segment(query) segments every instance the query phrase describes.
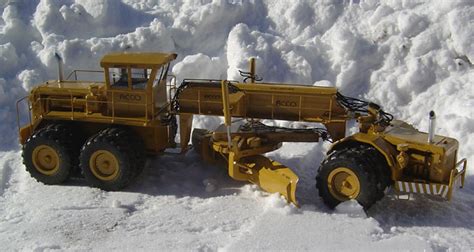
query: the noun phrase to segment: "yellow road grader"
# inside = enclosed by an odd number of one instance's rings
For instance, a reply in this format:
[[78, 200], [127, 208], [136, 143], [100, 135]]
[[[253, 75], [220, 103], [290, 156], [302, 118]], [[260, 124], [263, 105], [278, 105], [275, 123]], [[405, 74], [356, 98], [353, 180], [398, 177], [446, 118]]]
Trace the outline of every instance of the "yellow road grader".
[[[368, 208], [384, 196], [387, 188], [391, 187], [398, 195], [415, 193], [431, 195], [450, 200], [456, 184], [463, 186], [467, 166], [465, 158], [458, 161], [458, 143], [455, 139], [434, 134], [434, 113], [431, 114], [430, 132], [424, 134], [405, 122], [396, 120], [376, 104], [342, 95], [336, 88], [262, 82], [255, 73], [255, 61], [251, 59], [249, 72], [241, 72], [244, 82], [204, 79], [185, 79], [176, 87], [176, 78], [169, 73], [170, 64], [178, 55], [171, 53], [111, 53], [103, 56], [100, 63], [105, 77], [103, 81], [87, 81], [77, 80], [78, 69], [64, 79], [60, 67], [58, 80], [51, 80], [34, 87], [30, 94], [16, 103], [20, 114], [22, 104], [27, 104], [29, 119], [25, 126], [21, 124], [19, 115], [19, 133], [25, 167], [34, 179], [46, 184], [61, 184], [78, 169], [89, 185], [106, 190], [119, 190], [130, 184], [143, 170], [147, 154], [156, 154], [177, 146], [175, 139], [179, 127], [181, 152], [186, 152], [190, 140], [194, 149], [208, 162], [224, 161], [230, 177], [240, 181], [248, 181], [271, 193], [279, 193], [297, 206], [296, 192], [298, 177], [290, 168], [263, 155], [279, 148], [283, 142], [315, 142], [325, 140], [333, 142], [324, 161], [320, 164], [316, 180], [316, 187], [322, 200], [330, 207], [351, 199], [357, 200], [364, 208]], [[193, 115], [224, 116], [224, 123], [216, 129], [195, 129], [191, 135]], [[313, 123], [322, 126], [293, 128], [272, 126], [262, 123], [263, 119]], [[359, 132], [346, 137], [346, 122], [357, 119]]]

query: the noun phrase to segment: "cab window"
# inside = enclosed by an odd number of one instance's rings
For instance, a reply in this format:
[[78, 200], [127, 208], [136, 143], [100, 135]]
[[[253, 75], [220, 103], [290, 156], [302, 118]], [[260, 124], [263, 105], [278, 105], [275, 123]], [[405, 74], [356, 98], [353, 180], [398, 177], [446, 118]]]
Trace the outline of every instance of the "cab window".
[[141, 90], [145, 89], [151, 74], [151, 69], [135, 68], [109, 68], [109, 76], [110, 84], [112, 88], [118, 88], [125, 89], [129, 87], [129, 75], [131, 81], [130, 85], [132, 89]]
[[119, 88], [124, 89], [128, 88], [128, 72], [126, 68], [110, 68], [109, 71], [109, 75], [110, 85], [114, 88]]
[[132, 68], [131, 71], [132, 89], [145, 89], [151, 74], [151, 69], [144, 69], [136, 68]]

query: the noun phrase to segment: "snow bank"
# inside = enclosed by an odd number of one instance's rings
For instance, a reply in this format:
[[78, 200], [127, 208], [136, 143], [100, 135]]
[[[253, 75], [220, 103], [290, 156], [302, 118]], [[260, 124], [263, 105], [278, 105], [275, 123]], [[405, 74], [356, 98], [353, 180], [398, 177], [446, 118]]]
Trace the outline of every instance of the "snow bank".
[[[427, 112], [434, 107], [442, 118], [449, 118], [450, 124], [439, 124], [442, 133], [454, 136], [465, 135], [472, 139], [473, 131], [468, 127], [462, 133], [453, 129], [453, 125], [463, 124], [470, 115], [466, 110], [454, 109], [453, 113], [437, 99], [436, 87], [460, 83], [462, 87], [447, 95], [469, 101], [469, 92], [462, 91], [470, 88], [468, 79], [471, 75], [474, 50], [471, 43], [473, 36], [473, 7], [471, 1], [458, 1], [449, 5], [440, 0], [436, 4], [408, 1], [363, 1], [346, 4], [335, 1], [318, 2], [304, 1], [293, 3], [266, 1], [207, 1], [200, 3], [189, 1], [176, 2], [124, 1], [41, 0], [36, 2], [10, 1], [2, 10], [2, 32], [0, 36], [0, 76], [9, 86], [2, 87], [4, 92], [11, 93], [14, 86], [15, 92], [6, 103], [12, 104], [16, 97], [23, 95], [37, 82], [55, 77], [54, 52], [63, 54], [67, 71], [72, 69], [97, 68], [100, 56], [109, 51], [177, 51], [180, 56], [173, 69], [179, 78], [219, 78], [240, 79], [237, 69], [248, 69], [248, 57], [257, 57], [257, 72], [266, 80], [310, 84], [321, 81], [340, 88], [343, 93], [366, 98], [382, 104], [387, 110], [423, 129]], [[16, 147], [13, 133], [2, 137], [4, 151]], [[461, 141], [461, 154], [470, 156], [468, 142]], [[411, 110], [420, 103], [431, 104], [424, 109]], [[7, 106], [4, 113], [12, 114], [13, 106]], [[4, 126], [15, 121], [12, 116]]]
[[210, 58], [209, 56], [199, 53], [200, 54], [191, 55], [184, 57], [184, 59], [178, 63], [175, 64], [172, 70], [172, 72], [176, 75], [178, 84], [181, 83], [184, 78], [193, 79], [202, 79], [206, 78], [211, 79], [223, 79], [225, 75], [221, 74], [225, 71], [225, 59], [217, 57]]
[[138, 27], [148, 25], [154, 18], [152, 15], [140, 12], [120, 1], [108, 0], [88, 1], [78, 0], [68, 5], [66, 1], [43, 0], [37, 5], [33, 21], [44, 40], [49, 34], [57, 34], [69, 38], [112, 37], [122, 34], [132, 32]]

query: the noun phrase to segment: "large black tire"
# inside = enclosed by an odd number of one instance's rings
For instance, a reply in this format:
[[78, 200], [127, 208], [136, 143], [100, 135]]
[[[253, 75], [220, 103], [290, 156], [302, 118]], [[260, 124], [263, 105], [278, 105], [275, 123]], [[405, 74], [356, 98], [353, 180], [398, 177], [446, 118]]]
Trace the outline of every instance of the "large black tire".
[[78, 160], [77, 150], [74, 147], [73, 136], [70, 129], [66, 126], [62, 124], [51, 124], [36, 131], [26, 142], [23, 146], [23, 150], [22, 154], [23, 158], [23, 162], [26, 167], [26, 169], [36, 180], [45, 184], [60, 184], [69, 178], [71, 172], [74, 167], [77, 166]]
[[384, 156], [372, 146], [361, 145], [357, 150], [360, 154], [360, 157], [366, 160], [370, 170], [375, 173], [376, 177], [377, 197], [377, 201], [383, 198], [385, 195], [386, 188], [392, 184], [391, 176], [391, 172], [389, 167], [386, 161]]
[[90, 185], [96, 187], [109, 191], [116, 191], [128, 186], [137, 175], [139, 165], [144, 165], [144, 161], [139, 160], [140, 155], [135, 145], [135, 141], [128, 130], [125, 128], [108, 128], [101, 131], [88, 139], [82, 148], [79, 160], [81, 169], [84, 177]]
[[319, 192], [319, 196], [323, 199], [324, 203], [331, 208], [346, 200], [355, 199], [366, 209], [370, 208], [376, 201], [381, 199], [384, 195], [384, 191], [390, 181], [388, 169], [385, 165], [385, 161], [380, 158], [380, 154], [373, 148], [361, 145], [359, 146], [335, 151], [328, 156], [323, 162], [319, 169], [316, 179], [316, 186]]
[[141, 137], [137, 134], [128, 128], [124, 127], [116, 126], [118, 127], [109, 128], [104, 130], [107, 134], [114, 135], [121, 138], [126, 140], [128, 147], [126, 147], [130, 150], [130, 154], [133, 178], [137, 177], [141, 174], [145, 167], [146, 159], [146, 149], [143, 141]]

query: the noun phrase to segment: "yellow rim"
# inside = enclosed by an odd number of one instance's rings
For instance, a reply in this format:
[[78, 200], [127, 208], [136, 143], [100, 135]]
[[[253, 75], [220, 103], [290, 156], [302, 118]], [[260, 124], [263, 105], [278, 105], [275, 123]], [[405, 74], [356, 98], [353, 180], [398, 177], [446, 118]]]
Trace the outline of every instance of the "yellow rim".
[[58, 154], [55, 149], [47, 145], [41, 145], [36, 147], [33, 151], [32, 156], [33, 164], [37, 170], [41, 173], [45, 175], [52, 175], [56, 173], [59, 169], [60, 160]]
[[108, 151], [104, 150], [99, 150], [94, 152], [91, 157], [89, 161], [89, 165], [92, 172], [95, 176], [101, 180], [105, 181], [109, 181], [113, 180], [118, 176], [119, 170], [119, 164], [117, 159], [114, 154]]
[[329, 191], [337, 200], [344, 201], [355, 198], [359, 195], [360, 191], [360, 182], [357, 175], [351, 170], [345, 167], [340, 167], [335, 169], [329, 174], [328, 179], [328, 185]]

